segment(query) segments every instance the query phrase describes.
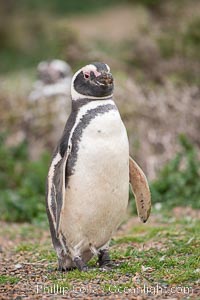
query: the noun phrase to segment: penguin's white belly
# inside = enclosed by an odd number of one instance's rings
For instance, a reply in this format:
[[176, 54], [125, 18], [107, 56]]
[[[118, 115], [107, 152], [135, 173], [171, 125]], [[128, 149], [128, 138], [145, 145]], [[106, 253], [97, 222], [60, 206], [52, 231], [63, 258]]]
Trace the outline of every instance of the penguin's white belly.
[[66, 189], [65, 200], [61, 221], [61, 229], [66, 239], [67, 245], [81, 253], [88, 250], [93, 246], [98, 249], [108, 242], [112, 235], [123, 220], [126, 210], [128, 202], [129, 180], [129, 148], [126, 130], [122, 122], [118, 111], [112, 110], [102, 115], [96, 116], [83, 131], [82, 136], [78, 145], [78, 152], [73, 174], [70, 178]]

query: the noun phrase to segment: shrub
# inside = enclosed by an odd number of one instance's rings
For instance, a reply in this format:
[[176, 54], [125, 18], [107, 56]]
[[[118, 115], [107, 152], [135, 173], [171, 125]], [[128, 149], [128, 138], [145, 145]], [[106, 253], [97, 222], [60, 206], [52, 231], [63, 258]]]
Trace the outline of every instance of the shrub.
[[39, 160], [34, 162], [29, 160], [28, 155], [27, 143], [23, 142], [16, 147], [5, 147], [5, 135], [1, 135], [0, 140], [0, 204], [1, 212], [0, 216], [1, 220], [17, 222], [26, 222], [42, 221], [46, 219], [45, 204], [45, 179], [47, 174], [49, 155], [43, 154]]
[[200, 161], [198, 158], [196, 150], [186, 137], [182, 135], [180, 138], [181, 151], [170, 161], [168, 162], [160, 172], [158, 176], [158, 179], [151, 183], [150, 189], [151, 187], [152, 199], [153, 203], [162, 203], [165, 207], [171, 208], [177, 206], [190, 206], [194, 208], [200, 208], [200, 182], [199, 178], [200, 172]]
[[195, 57], [197, 60], [200, 56], [199, 52], [200, 44], [200, 18], [198, 17], [197, 17], [190, 23], [189, 23], [185, 32], [182, 36], [182, 45], [183, 51], [185, 55], [191, 57]]

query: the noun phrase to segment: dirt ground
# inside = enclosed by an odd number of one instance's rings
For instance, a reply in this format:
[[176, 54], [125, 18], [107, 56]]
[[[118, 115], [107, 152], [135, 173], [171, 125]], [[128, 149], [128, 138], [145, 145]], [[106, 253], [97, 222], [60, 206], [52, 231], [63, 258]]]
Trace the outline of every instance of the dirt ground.
[[[198, 284], [194, 284], [191, 289], [184, 292], [179, 290], [175, 291], [173, 286], [158, 286], [156, 291], [154, 286], [150, 290], [148, 277], [149, 279], [154, 269], [142, 267], [143, 271], [147, 272], [144, 277], [142, 273], [136, 272], [135, 274], [123, 273], [118, 269], [113, 273], [108, 270], [102, 270], [92, 267], [87, 274], [81, 274], [77, 271], [70, 272], [67, 274], [56, 271], [56, 258], [51, 244], [50, 235], [48, 229], [28, 224], [9, 224], [1, 221], [0, 226], [0, 253], [1, 261], [0, 284], [0, 300], [41, 299], [125, 299], [134, 299], [138, 300], [155, 299], [168, 299], [172, 300], [187, 299], [200, 299], [200, 291], [198, 288]], [[111, 248], [113, 253], [118, 252], [120, 257], [113, 256], [116, 266], [130, 261], [130, 256], [123, 256], [123, 251], [130, 246], [130, 242], [123, 242], [118, 244], [113, 244]], [[138, 226], [138, 217], [132, 217], [124, 224], [119, 229], [115, 239], [124, 239], [134, 226]], [[153, 248], [159, 250], [164, 247], [163, 239], [151, 240], [144, 243], [131, 243], [139, 250], [146, 249], [146, 253]], [[150, 224], [152, 230], [159, 227], [161, 223], [161, 218], [157, 216], [152, 216]], [[192, 218], [199, 218], [199, 213], [189, 209], [183, 213], [190, 214]], [[181, 213], [180, 209], [174, 209], [174, 216]], [[126, 282], [130, 282], [131, 277], [132, 286], [126, 286]], [[127, 288], [122, 289], [123, 285]]]

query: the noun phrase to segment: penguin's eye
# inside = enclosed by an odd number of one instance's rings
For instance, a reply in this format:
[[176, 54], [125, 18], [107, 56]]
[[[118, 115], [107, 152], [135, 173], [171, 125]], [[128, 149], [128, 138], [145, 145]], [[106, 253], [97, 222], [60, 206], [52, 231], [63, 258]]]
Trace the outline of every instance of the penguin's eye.
[[84, 73], [85, 80], [86, 78], [87, 80], [90, 76], [90, 73], [88, 72]]
[[65, 78], [66, 76], [64, 72], [60, 71], [59, 70], [59, 74], [61, 78]]

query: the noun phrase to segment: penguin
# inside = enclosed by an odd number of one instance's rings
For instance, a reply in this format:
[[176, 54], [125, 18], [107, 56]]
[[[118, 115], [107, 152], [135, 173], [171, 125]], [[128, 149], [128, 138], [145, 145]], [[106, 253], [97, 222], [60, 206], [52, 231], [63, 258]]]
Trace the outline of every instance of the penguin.
[[[27, 98], [27, 113], [24, 117], [24, 121], [27, 126], [25, 131], [29, 144], [29, 151], [31, 159], [38, 159], [45, 147], [53, 150], [60, 134], [65, 126], [66, 120], [69, 116], [71, 112], [71, 98], [70, 93], [72, 74], [70, 65], [64, 61], [55, 59], [51, 61], [43, 61], [38, 64], [37, 69], [37, 81], [33, 84], [32, 90]], [[42, 139], [43, 135], [47, 137]]]
[[53, 245], [58, 256], [58, 270], [65, 271], [77, 268], [81, 271], [88, 271], [87, 263], [95, 254], [98, 258], [99, 267], [103, 268], [111, 264], [109, 253], [109, 241], [125, 217], [129, 195], [129, 182], [135, 196], [137, 211], [142, 222], [146, 222], [149, 216], [151, 207], [151, 199], [149, 187], [145, 174], [133, 159], [129, 157], [129, 144], [126, 129], [122, 121], [118, 110], [113, 99], [114, 80], [108, 65], [100, 62], [94, 62], [83, 67], [74, 74], [71, 85], [72, 111], [67, 121], [62, 135], [54, 152], [47, 176], [46, 205]]

